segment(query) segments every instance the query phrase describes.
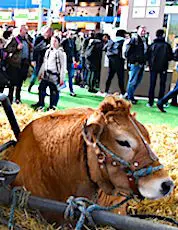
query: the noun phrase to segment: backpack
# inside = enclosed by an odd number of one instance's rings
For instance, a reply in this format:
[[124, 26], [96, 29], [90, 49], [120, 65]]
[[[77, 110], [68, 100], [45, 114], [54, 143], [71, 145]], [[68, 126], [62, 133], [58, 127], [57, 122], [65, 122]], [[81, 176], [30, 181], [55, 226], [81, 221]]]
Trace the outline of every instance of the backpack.
[[124, 41], [125, 40], [119, 40], [121, 41], [113, 42], [112, 43], [112, 44], [108, 46], [107, 51], [107, 55], [108, 57], [116, 55], [120, 58], [122, 58], [122, 48]]
[[95, 46], [92, 42], [91, 44], [87, 46], [85, 53], [85, 58], [89, 61], [91, 61], [94, 57], [94, 48]]

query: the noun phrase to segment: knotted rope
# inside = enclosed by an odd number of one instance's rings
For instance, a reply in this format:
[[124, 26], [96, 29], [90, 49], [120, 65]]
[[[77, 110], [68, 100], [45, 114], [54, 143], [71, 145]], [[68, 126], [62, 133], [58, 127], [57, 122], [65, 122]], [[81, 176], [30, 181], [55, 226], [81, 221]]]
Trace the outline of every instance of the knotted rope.
[[75, 220], [76, 217], [75, 212], [78, 211], [80, 212], [80, 216], [77, 222], [75, 230], [81, 230], [86, 220], [87, 221], [88, 221], [91, 226], [95, 226], [95, 224], [92, 217], [92, 212], [97, 210], [100, 211], [110, 211], [115, 209], [118, 208], [129, 200], [133, 198], [131, 197], [127, 197], [121, 202], [112, 206], [108, 207], [106, 207], [100, 206], [91, 201], [86, 198], [76, 198], [73, 196], [71, 196], [67, 201], [67, 203], [68, 205], [64, 214], [64, 218], [67, 219], [71, 220], [69, 221]]
[[14, 225], [14, 218], [15, 208], [17, 207], [21, 209], [26, 208], [28, 203], [29, 195], [30, 197], [30, 192], [26, 191], [24, 188], [20, 187], [14, 187], [12, 190], [12, 202], [10, 210], [10, 215], [8, 223], [8, 229], [13, 229]]

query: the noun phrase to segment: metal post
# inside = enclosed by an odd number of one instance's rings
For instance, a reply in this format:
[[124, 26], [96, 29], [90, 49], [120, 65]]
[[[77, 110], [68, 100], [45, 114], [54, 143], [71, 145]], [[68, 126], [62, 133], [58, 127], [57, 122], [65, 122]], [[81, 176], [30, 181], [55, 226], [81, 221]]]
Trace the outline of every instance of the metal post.
[[38, 23], [38, 34], [40, 32], [43, 22], [43, 11], [42, 4], [42, 0], [39, 0], [39, 9], [38, 7], [39, 12]]
[[106, 3], [106, 15], [104, 16], [108, 16], [109, 6], [109, 0], [107, 0]]
[[75, 0], [75, 14], [77, 17], [77, 10], [78, 4], [78, 0]]
[[8, 119], [12, 129], [17, 140], [19, 139], [20, 129], [17, 122], [11, 106], [9, 99], [5, 94], [0, 93], [0, 100], [2, 104], [3, 107]]
[[[92, 212], [92, 217], [95, 223], [102, 226], [110, 226], [116, 228], [114, 229], [127, 230], [136, 230], [140, 229], [145, 230], [177, 230], [178, 228], [166, 225], [161, 224], [157, 224], [150, 221], [140, 219], [127, 216], [123, 216], [114, 214], [109, 212], [101, 211], [97, 210]], [[67, 204], [53, 200], [32, 196], [29, 196], [27, 208], [34, 209], [44, 212], [50, 212], [55, 213], [59, 215], [63, 215], [67, 207]], [[6, 205], [10, 205], [12, 195], [12, 191], [8, 189], [3, 187], [0, 191], [0, 204]], [[78, 211], [75, 213], [79, 218], [80, 214]]]

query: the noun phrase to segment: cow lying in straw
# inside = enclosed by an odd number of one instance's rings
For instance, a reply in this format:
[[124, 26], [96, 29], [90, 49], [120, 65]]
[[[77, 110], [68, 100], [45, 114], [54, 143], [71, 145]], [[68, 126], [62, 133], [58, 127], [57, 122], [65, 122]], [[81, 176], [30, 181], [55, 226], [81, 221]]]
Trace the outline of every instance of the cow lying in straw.
[[31, 191], [33, 195], [61, 201], [65, 201], [70, 195], [79, 196], [83, 196], [95, 201], [102, 205], [107, 205], [109, 201], [100, 193], [100, 199], [96, 199], [99, 188], [108, 195], [116, 196], [121, 193], [139, 195], [151, 199], [158, 199], [170, 193], [173, 188], [173, 183], [159, 162], [157, 156], [153, 153], [148, 144], [150, 142], [149, 135], [145, 127], [136, 120], [134, 116], [130, 114], [130, 104], [123, 100], [111, 96], [105, 98], [97, 110], [88, 108], [74, 109], [53, 113], [33, 121], [21, 132], [19, 140], [14, 151], [9, 155], [9, 160], [15, 162], [20, 166], [21, 170], [16, 180], [14, 185], [19, 186], [25, 186], [27, 190]]

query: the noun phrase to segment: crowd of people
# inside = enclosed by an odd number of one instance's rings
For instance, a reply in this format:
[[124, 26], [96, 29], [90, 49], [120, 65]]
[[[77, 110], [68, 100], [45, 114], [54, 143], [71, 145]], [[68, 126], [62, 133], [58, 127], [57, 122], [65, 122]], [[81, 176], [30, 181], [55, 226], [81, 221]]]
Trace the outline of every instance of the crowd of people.
[[[118, 81], [118, 92], [120, 92], [120, 97], [124, 98], [135, 104], [138, 102], [135, 98], [135, 92], [143, 77], [145, 65], [149, 65], [150, 75], [150, 82], [147, 107], [153, 107], [155, 95], [154, 93], [158, 74], [160, 75], [160, 85], [157, 105], [161, 112], [165, 112], [163, 105], [171, 98], [173, 98], [171, 105], [177, 106], [178, 82], [173, 91], [167, 96], [164, 95], [166, 86], [168, 65], [171, 60], [178, 61], [178, 53], [177, 48], [173, 51], [169, 43], [165, 42], [165, 33], [163, 29], [156, 30], [156, 39], [151, 43], [145, 26], [138, 26], [134, 32], [130, 33], [122, 29], [117, 30], [115, 39], [111, 39], [109, 34], [95, 33], [91, 32], [86, 34], [81, 32], [66, 31], [62, 32], [58, 30], [53, 31], [50, 27], [44, 26], [39, 34], [30, 35], [27, 25], [23, 25], [19, 28], [15, 28], [10, 27], [2, 28], [2, 33], [0, 33], [0, 92], [3, 92], [5, 87], [9, 88], [8, 96], [11, 103], [21, 103], [21, 90], [23, 82], [27, 79], [30, 65], [33, 69], [28, 90], [30, 94], [37, 78], [39, 79], [39, 99], [37, 103], [31, 106], [36, 110], [43, 109], [45, 105], [46, 90], [48, 86], [50, 90], [50, 104], [48, 109], [56, 109], [59, 99], [60, 90], [65, 83], [66, 72], [68, 77], [70, 96], [74, 97], [77, 96], [73, 88], [74, 79], [82, 87], [87, 88], [89, 92], [95, 93], [100, 96], [105, 96], [109, 94], [110, 86], [115, 73], [117, 73]], [[99, 91], [99, 87], [102, 76], [101, 77], [102, 57], [104, 51], [109, 61], [109, 70], [104, 92]], [[125, 67], [127, 67], [129, 76], [126, 88], [125, 83], [124, 75]]]

